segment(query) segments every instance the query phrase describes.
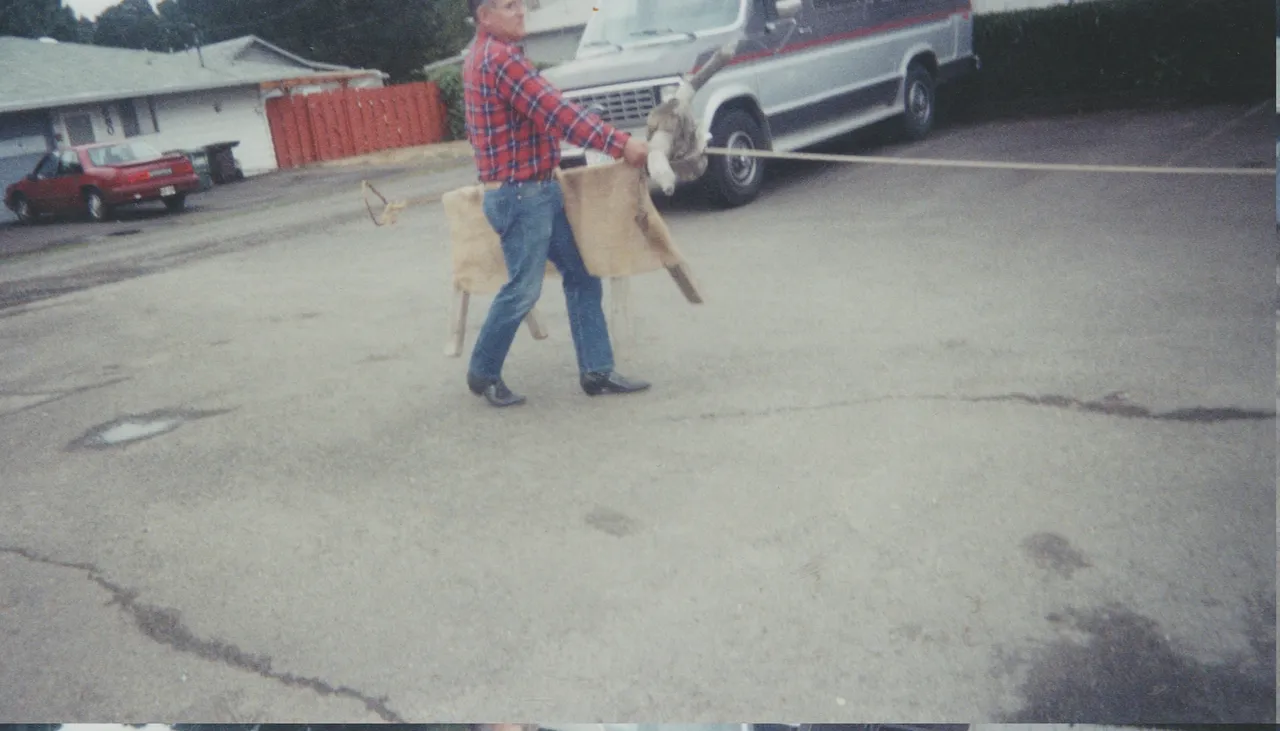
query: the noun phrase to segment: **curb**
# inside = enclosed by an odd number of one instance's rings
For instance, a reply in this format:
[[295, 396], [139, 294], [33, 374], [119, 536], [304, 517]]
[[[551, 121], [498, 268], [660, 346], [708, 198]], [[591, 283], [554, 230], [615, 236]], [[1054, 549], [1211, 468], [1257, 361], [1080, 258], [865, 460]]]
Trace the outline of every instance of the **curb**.
[[474, 153], [469, 143], [465, 141], [451, 141], [428, 145], [393, 149], [369, 154], [313, 163], [303, 167], [315, 169], [347, 168], [365, 166], [380, 166], [443, 162], [459, 162], [473, 159]]

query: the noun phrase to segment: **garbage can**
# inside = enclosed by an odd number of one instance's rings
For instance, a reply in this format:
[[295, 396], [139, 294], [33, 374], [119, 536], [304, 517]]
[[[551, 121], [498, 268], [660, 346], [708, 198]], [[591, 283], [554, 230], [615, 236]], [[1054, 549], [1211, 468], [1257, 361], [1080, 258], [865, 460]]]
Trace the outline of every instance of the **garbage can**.
[[212, 178], [215, 183], [223, 184], [243, 179], [244, 175], [231, 150], [240, 144], [238, 140], [208, 144], [203, 147], [208, 157]]
[[164, 154], [181, 154], [190, 160], [201, 182], [201, 191], [206, 191], [213, 187], [214, 183], [211, 172], [208, 153], [202, 148], [181, 150], [171, 150]]

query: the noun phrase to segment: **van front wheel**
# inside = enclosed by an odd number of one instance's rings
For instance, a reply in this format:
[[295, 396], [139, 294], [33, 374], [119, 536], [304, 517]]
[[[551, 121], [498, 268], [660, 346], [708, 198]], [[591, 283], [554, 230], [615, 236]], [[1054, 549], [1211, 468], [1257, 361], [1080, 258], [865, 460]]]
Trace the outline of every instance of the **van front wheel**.
[[[713, 202], [724, 207], [732, 208], [744, 205], [754, 200], [759, 194], [764, 179], [764, 159], [755, 157], [714, 154], [708, 156], [708, 166], [704, 179], [704, 189]], [[711, 146], [735, 150], [767, 150], [770, 146], [765, 134], [752, 115], [742, 109], [731, 109], [718, 116], [712, 126]]]
[[932, 75], [924, 65], [919, 63], [912, 63], [908, 68], [903, 87], [903, 116], [901, 125], [903, 134], [908, 140], [915, 141], [922, 139], [931, 131], [934, 122], [936, 101], [935, 82]]

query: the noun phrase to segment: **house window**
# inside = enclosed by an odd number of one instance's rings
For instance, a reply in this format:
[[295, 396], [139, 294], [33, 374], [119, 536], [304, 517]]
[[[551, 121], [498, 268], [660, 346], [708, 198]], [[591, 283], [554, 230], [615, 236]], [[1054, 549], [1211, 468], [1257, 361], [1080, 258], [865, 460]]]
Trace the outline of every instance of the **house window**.
[[120, 113], [122, 128], [126, 138], [137, 136], [141, 134], [141, 131], [135, 105], [133, 100], [125, 100], [120, 105]]

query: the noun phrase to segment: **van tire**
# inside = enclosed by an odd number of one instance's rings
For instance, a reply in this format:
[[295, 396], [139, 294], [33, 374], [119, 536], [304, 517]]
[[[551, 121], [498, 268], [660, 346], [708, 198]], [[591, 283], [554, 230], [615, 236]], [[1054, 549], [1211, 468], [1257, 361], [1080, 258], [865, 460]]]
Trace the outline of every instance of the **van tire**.
[[901, 121], [901, 133], [908, 141], [918, 141], [927, 136], [932, 129], [936, 115], [936, 83], [928, 68], [919, 62], [913, 62], [908, 67], [903, 86], [903, 113]]
[[[703, 192], [712, 203], [727, 208], [738, 207], [754, 201], [761, 189], [765, 172], [765, 159], [758, 158], [735, 159], [725, 155], [708, 155], [708, 166], [703, 178]], [[772, 146], [760, 125], [751, 114], [744, 110], [734, 108], [717, 115], [711, 129], [712, 135], [710, 146], [723, 148], [732, 147], [747, 147], [758, 150], [768, 150]]]

